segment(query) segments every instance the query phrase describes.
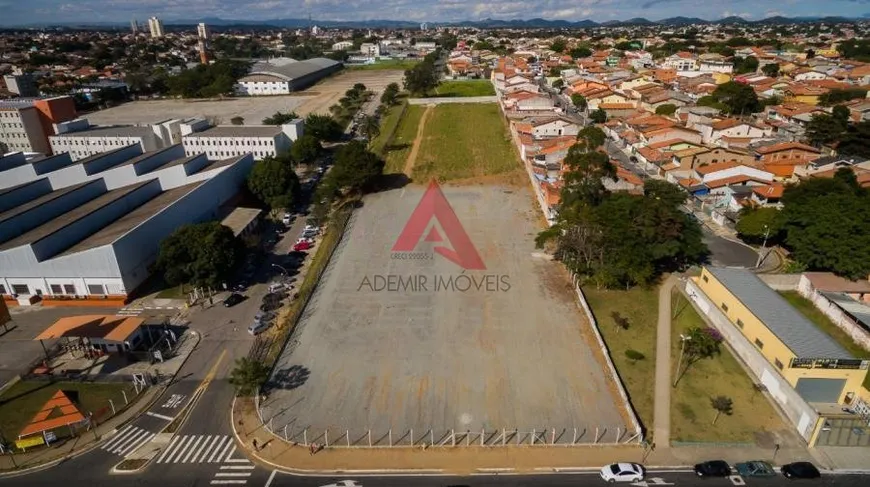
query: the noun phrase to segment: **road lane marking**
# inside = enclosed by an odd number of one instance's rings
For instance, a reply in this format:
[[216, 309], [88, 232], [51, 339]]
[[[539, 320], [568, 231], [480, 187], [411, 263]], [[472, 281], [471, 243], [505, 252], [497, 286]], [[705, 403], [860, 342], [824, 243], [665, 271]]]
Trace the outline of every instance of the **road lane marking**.
[[196, 439], [193, 443], [192, 446], [187, 454], [179, 463], [187, 463], [191, 456], [197, 448], [200, 443], [205, 437], [201, 435], [197, 435]]
[[209, 484], [215, 485], [236, 484], [246, 484], [248, 480], [212, 480]]
[[170, 451], [172, 451], [177, 442], [182, 438], [178, 436], [175, 436], [171, 441], [167, 448], [163, 451], [159, 458], [158, 457], [157, 463], [162, 463], [164, 459]]
[[214, 475], [217, 477], [250, 477], [252, 474], [252, 472], [219, 472]]
[[277, 470], [273, 470], [268, 478], [266, 483], [264, 487], [270, 487], [271, 484], [274, 479], [275, 475], [276, 477]]
[[[232, 441], [229, 441], [224, 449], [218, 457], [218, 463], [221, 463], [221, 459], [226, 459], [226, 461], [231, 461], [230, 458], [233, 454], [235, 452], [236, 448]], [[226, 451], [230, 449], [232, 447], [229, 454], [225, 455]]]
[[208, 459], [208, 463], [212, 463], [216, 461], [216, 456], [226, 442], [229, 438], [228, 436], [224, 436], [219, 442], [213, 450], [211, 454]]
[[168, 421], [172, 421], [174, 418], [164, 415], [149, 411], [145, 413], [147, 414], [147, 415], [161, 419]]
[[257, 468], [253, 465], [224, 465], [220, 467], [220, 470], [251, 470]]
[[201, 455], [195, 455], [192, 460], [193, 463], [198, 463], [203, 462], [205, 458], [211, 450], [216, 442], [220, 437], [220, 435], [217, 435], [210, 437], [203, 443]]
[[182, 440], [176, 448], [172, 455], [168, 459], [167, 457], [166, 463], [172, 463], [176, 460], [176, 456], [180, 457], [189, 446], [189, 445], [195, 437], [186, 437], [182, 438]]

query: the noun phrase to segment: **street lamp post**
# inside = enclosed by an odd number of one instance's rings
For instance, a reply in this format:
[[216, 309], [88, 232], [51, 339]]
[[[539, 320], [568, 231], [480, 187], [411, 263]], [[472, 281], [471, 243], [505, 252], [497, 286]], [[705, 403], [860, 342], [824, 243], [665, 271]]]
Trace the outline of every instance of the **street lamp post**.
[[679, 358], [676, 370], [675, 377], [673, 384], [673, 387], [675, 387], [680, 377], [680, 371], [684, 355], [686, 342], [691, 340], [691, 336], [687, 335], [680, 334], [681, 345], [681, 349]]
[[758, 257], [755, 268], [761, 267], [760, 266], [764, 256], [764, 249], [765, 251], [767, 241], [769, 237], [770, 229], [768, 225], [764, 225], [765, 233], [762, 246], [760, 251]]

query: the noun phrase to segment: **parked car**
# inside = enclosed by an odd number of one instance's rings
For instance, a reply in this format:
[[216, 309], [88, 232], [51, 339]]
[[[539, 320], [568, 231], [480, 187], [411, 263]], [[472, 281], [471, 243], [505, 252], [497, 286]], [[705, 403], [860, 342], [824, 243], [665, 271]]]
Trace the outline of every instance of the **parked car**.
[[274, 282], [269, 285], [268, 292], [271, 293], [275, 293], [281, 291], [283, 291], [286, 287], [285, 283], [279, 282]]
[[611, 483], [620, 482], [637, 482], [643, 480], [644, 476], [644, 471], [641, 465], [634, 463], [615, 463], [604, 467], [601, 469], [600, 474], [601, 478], [606, 481]]
[[305, 239], [301, 239], [297, 243], [293, 245], [292, 250], [295, 252], [303, 251], [311, 249], [313, 245], [310, 240]]
[[769, 463], [763, 461], [751, 461], [747, 462], [742, 462], [735, 465], [738, 474], [743, 477], [768, 477], [777, 475], [774, 469]]
[[303, 232], [307, 232], [311, 231], [317, 233], [319, 233], [320, 229], [319, 227], [311, 224], [308, 224], [304, 227]]
[[270, 326], [268, 322], [256, 322], [248, 327], [248, 333], [255, 336], [264, 331]]
[[286, 212], [285, 212], [282, 219], [282, 223], [285, 225], [289, 225], [292, 221], [293, 217], [290, 213]]
[[695, 473], [700, 477], [728, 477], [731, 473], [731, 469], [727, 462], [720, 460], [713, 460], [700, 463], [695, 465], [694, 468]]
[[244, 295], [234, 292], [224, 299], [223, 304], [226, 307], [231, 307], [241, 302], [245, 299]]
[[787, 464], [781, 467], [781, 471], [784, 476], [790, 479], [813, 479], [822, 477], [819, 471], [811, 462], [796, 462]]

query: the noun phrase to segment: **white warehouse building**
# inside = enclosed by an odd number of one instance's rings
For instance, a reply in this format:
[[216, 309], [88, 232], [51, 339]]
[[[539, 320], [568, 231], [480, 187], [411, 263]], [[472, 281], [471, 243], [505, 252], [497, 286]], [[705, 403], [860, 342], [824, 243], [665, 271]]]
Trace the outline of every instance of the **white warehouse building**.
[[235, 91], [237, 95], [261, 96], [266, 95], [285, 95], [307, 87], [327, 76], [343, 68], [342, 63], [331, 59], [323, 58], [316, 58], [303, 61], [297, 61], [287, 58], [257, 62], [246, 77], [240, 78], [235, 86]]
[[203, 154], [186, 156], [180, 144], [145, 154], [138, 145], [124, 147], [75, 162], [66, 153], [34, 162], [24, 162], [21, 154], [0, 158], [0, 182], [14, 180], [16, 184], [0, 187], [0, 295], [6, 299], [17, 299], [20, 304], [32, 303], [36, 298], [126, 300], [131, 292], [149, 276], [148, 266], [156, 259], [160, 241], [183, 224], [216, 219], [226, 211], [225, 205], [239, 192], [253, 163], [251, 155], [247, 154], [212, 162]]
[[274, 157], [289, 150], [293, 142], [303, 135], [303, 119], [296, 119], [287, 124], [280, 126], [265, 125], [259, 126], [239, 126], [231, 125], [214, 127], [202, 131], [187, 134], [182, 137], [182, 141], [186, 155], [203, 154], [211, 160], [217, 160], [251, 153], [256, 161], [268, 156]]

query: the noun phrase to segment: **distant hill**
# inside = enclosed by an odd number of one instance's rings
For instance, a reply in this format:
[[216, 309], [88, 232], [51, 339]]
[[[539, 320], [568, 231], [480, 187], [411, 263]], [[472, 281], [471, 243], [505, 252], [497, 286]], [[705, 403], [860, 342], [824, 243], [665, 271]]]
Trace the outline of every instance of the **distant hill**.
[[[853, 22], [855, 20], [842, 17], [797, 17], [793, 18], [778, 16], [752, 21], [736, 16], [732, 16], [710, 21], [699, 18], [678, 16], [654, 21], [643, 18], [634, 18], [622, 21], [612, 20], [600, 23], [587, 19], [578, 21], [558, 20], [549, 20], [540, 18], [503, 20], [499, 19], [485, 19], [474, 21], [442, 22], [429, 22], [430, 27], [441, 26], [453, 26], [475, 28], [521, 29], [579, 29], [601, 27], [662, 26], [683, 27], [681, 26], [714, 24], [725, 25], [781, 24], [824, 22], [829, 23]], [[214, 27], [305, 28], [314, 25], [325, 28], [418, 28], [419, 23], [409, 21], [380, 19], [363, 21], [357, 20], [338, 21], [312, 20], [300, 18], [293, 18], [262, 20], [236, 20], [213, 17], [190, 19], [165, 20], [164, 24], [168, 26], [192, 26], [202, 22]], [[43, 22], [17, 26], [30, 28], [48, 27], [129, 28], [128, 22], [73, 22], [49, 23]], [[863, 15], [864, 18], [870, 17], [869, 13]]]

